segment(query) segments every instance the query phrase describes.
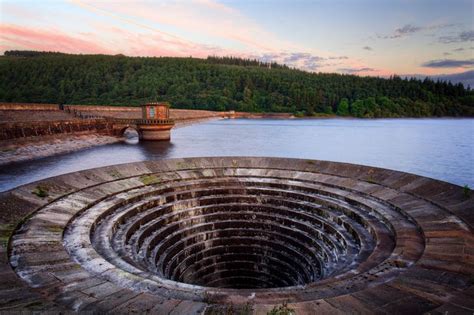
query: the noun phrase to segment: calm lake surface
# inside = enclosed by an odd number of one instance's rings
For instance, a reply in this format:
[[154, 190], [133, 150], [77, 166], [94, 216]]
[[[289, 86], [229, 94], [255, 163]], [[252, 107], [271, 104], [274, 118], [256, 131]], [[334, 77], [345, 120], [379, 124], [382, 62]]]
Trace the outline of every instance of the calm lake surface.
[[168, 143], [151, 142], [129, 143], [124, 142], [87, 149], [71, 153], [0, 167], [0, 191], [4, 191], [23, 184], [49, 177], [85, 169], [115, 164], [147, 160], [182, 157], [215, 156], [263, 156], [286, 157], [328, 160], [375, 166], [413, 173], [438, 179], [461, 185], [467, 185], [474, 188], [474, 119], [392, 119], [360, 120], [356, 119], [278, 120], [263, 119], [257, 120], [238, 119], [234, 120], [215, 120], [172, 130], [172, 141]]

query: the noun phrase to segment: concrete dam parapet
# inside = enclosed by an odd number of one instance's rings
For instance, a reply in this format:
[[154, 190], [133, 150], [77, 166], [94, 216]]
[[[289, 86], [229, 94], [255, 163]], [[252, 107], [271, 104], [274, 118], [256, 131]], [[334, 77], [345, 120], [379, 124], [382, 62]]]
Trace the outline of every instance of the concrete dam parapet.
[[30, 308], [41, 311], [70, 310], [82, 312], [212, 314], [231, 308], [257, 314], [264, 314], [283, 304], [300, 314], [331, 313], [402, 313], [406, 310], [439, 313], [472, 310], [472, 300], [474, 199], [458, 186], [402, 172], [351, 164], [312, 160], [253, 157], [213, 157], [176, 159], [125, 164], [72, 173], [26, 185], [0, 195], [0, 204], [4, 205], [2, 226], [9, 226], [8, 261], [3, 261], [3, 273], [9, 281], [1, 281], [0, 290], [7, 301], [2, 307], [21, 309], [20, 299], [28, 299], [37, 302]]

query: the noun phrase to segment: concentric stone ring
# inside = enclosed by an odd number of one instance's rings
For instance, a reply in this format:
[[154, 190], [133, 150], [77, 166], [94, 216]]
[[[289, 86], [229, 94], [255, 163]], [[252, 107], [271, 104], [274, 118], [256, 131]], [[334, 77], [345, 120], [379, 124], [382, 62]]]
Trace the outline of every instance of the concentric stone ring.
[[343, 312], [473, 312], [473, 199], [461, 187], [415, 175], [377, 168], [325, 161], [248, 157], [214, 157], [164, 160], [118, 165], [68, 174], [20, 187], [1, 196], [2, 204], [10, 203], [30, 215], [18, 225], [10, 240], [9, 262], [17, 276], [47, 303], [77, 311], [110, 312], [198, 313], [219, 311], [230, 305], [263, 314], [284, 302], [298, 313]]

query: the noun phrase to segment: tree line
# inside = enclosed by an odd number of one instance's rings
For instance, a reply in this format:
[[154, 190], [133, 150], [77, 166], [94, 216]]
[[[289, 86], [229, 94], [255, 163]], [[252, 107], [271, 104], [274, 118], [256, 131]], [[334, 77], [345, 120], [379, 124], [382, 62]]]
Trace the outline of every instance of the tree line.
[[395, 75], [387, 79], [375, 77], [363, 77], [330, 73], [310, 73], [274, 63], [267, 63], [256, 60], [228, 57], [210, 57], [206, 59], [162, 57], [128, 57], [121, 55], [73, 55], [54, 52], [20, 51], [7, 51], [0, 59], [0, 101], [76, 104], [119, 105], [139, 105], [151, 100], [168, 101], [175, 108], [216, 110], [231, 110], [251, 112], [289, 112], [300, 116], [309, 115], [332, 115], [362, 117], [418, 117], [441, 116], [474, 116], [474, 91], [460, 84], [429, 79], [401, 78]]

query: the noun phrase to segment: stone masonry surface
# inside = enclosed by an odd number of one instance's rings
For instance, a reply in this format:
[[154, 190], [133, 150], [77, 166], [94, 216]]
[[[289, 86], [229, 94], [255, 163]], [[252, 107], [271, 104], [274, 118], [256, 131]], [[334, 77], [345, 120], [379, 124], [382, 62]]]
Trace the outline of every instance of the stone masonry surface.
[[191, 314], [224, 314], [230, 309], [263, 315], [286, 302], [298, 314], [376, 313], [381, 314], [472, 314], [474, 310], [474, 236], [474, 198], [462, 187], [410, 174], [384, 169], [326, 161], [255, 157], [214, 157], [173, 159], [117, 165], [67, 174], [22, 186], [0, 195], [0, 277], [0, 312], [52, 312]]

